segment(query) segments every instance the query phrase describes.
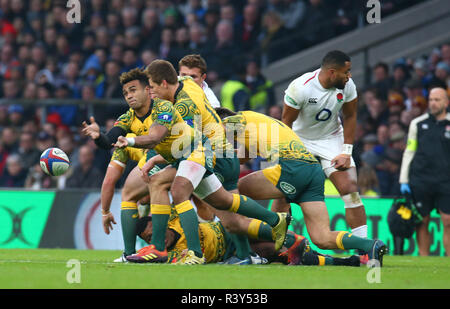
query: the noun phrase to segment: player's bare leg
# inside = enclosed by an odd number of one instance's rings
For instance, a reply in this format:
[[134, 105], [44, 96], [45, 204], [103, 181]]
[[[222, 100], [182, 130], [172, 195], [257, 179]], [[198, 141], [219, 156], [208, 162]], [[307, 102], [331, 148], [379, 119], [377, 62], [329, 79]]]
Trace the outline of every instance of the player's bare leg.
[[271, 206], [271, 210], [275, 212], [288, 212], [290, 209], [290, 203], [286, 203], [288, 202], [284, 198], [280, 199], [274, 199]]
[[363, 205], [358, 192], [356, 167], [351, 167], [344, 171], [336, 171], [331, 174], [329, 178], [337, 189], [345, 204], [345, 214], [347, 223], [354, 234], [360, 237], [367, 237], [367, 220], [364, 205]]
[[423, 219], [421, 223], [416, 227], [416, 237], [420, 256], [427, 256], [430, 254], [431, 236], [431, 235], [428, 229], [430, 220], [430, 215], [423, 217]]
[[121, 216], [121, 222], [122, 234], [124, 242], [124, 255], [126, 256], [135, 253], [136, 235], [136, 226], [138, 218], [139, 218], [137, 201], [149, 194], [146, 184], [142, 181], [140, 176], [141, 174], [139, 168], [136, 166], [129, 174], [122, 189]]
[[[382, 255], [386, 252], [386, 248], [382, 242], [354, 236], [344, 231], [330, 231], [328, 212], [324, 201], [316, 201], [314, 202], [306, 202], [300, 203], [302, 210], [306, 226], [312, 242], [322, 249], [340, 249], [344, 250], [351, 249], [359, 249], [370, 253], [369, 258], [379, 260], [380, 264], [382, 263]], [[239, 191], [244, 194], [257, 200], [279, 198], [285, 195], [273, 185], [264, 175], [262, 171], [257, 171], [240, 179], [239, 184]]]
[[277, 214], [268, 210], [260, 205], [251, 198], [244, 195], [231, 193], [227, 191], [222, 186], [213, 193], [208, 195], [205, 199], [206, 202], [218, 209], [222, 210], [226, 210], [246, 216], [246, 217], [259, 219], [265, 222], [272, 227], [277, 249], [280, 249], [284, 241], [286, 235], [287, 227], [290, 221], [290, 217], [286, 214]]
[[447, 256], [450, 256], [450, 214], [446, 214], [441, 211], [440, 212], [441, 218], [443, 225], [444, 229], [443, 236], [443, 243], [445, 250]]

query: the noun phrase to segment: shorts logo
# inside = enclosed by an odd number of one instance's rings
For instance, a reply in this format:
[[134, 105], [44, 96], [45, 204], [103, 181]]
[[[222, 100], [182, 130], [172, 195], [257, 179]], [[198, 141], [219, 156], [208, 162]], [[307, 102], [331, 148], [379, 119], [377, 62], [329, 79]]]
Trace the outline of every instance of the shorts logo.
[[296, 192], [296, 190], [294, 186], [286, 182], [281, 182], [280, 185], [280, 187], [284, 193], [289, 194], [295, 194]]
[[213, 163], [212, 158], [208, 157], [207, 157], [205, 161], [207, 167], [211, 168], [213, 167]]

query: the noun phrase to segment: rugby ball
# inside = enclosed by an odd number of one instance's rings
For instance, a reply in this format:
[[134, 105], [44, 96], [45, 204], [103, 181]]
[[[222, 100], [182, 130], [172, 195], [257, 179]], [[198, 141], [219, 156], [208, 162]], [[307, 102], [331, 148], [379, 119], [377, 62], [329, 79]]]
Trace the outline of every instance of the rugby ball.
[[40, 161], [40, 165], [43, 171], [47, 174], [53, 176], [59, 176], [64, 174], [68, 169], [70, 165], [70, 162], [65, 152], [58, 148], [53, 147], [47, 149], [41, 154]]

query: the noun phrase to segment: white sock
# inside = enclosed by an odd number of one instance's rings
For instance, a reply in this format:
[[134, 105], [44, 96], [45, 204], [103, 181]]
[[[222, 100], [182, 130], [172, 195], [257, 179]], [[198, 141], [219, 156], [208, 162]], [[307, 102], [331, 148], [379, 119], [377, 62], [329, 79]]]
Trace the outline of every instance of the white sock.
[[363, 225], [356, 228], [352, 229], [352, 234], [358, 237], [363, 238], [367, 238], [367, 232], [368, 228], [367, 225]]

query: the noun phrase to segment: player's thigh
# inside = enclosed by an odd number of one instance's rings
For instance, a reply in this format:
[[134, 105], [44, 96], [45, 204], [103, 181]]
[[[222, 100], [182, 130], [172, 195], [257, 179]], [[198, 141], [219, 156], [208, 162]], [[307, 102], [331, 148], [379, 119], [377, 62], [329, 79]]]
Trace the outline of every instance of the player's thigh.
[[147, 184], [143, 181], [141, 177], [141, 173], [140, 169], [136, 166], [129, 174], [126, 179], [122, 191], [122, 200], [127, 201], [137, 201], [141, 198], [148, 194]]
[[284, 194], [276, 187], [276, 182], [278, 181], [280, 173], [277, 172], [277, 168], [274, 167], [272, 172], [271, 168], [254, 172], [239, 179], [238, 187], [240, 194], [245, 195], [253, 199], [257, 200], [276, 199], [280, 198], [284, 198]]
[[150, 191], [155, 190], [167, 189], [168, 190], [174, 179], [177, 171], [174, 167], [168, 166], [163, 169], [150, 176]]
[[355, 167], [350, 167], [349, 169], [342, 171], [337, 170], [333, 172], [329, 175], [329, 178], [336, 188], [341, 196], [349, 194], [354, 192], [358, 192], [357, 181], [357, 173]]

